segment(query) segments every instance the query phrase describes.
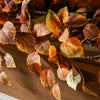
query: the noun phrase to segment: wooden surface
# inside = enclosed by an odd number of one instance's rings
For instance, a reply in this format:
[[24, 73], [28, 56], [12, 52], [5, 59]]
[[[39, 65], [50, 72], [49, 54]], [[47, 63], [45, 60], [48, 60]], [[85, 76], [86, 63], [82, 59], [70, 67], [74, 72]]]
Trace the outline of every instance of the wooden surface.
[[[7, 74], [11, 81], [12, 85], [13, 86], [9, 87], [0, 83], [0, 92], [2, 92], [14, 97], [15, 97], [21, 100], [57, 100], [51, 95], [48, 90], [43, 87], [40, 82], [39, 77], [30, 73], [26, 66], [26, 60], [27, 54], [24, 53], [20, 51], [15, 48], [13, 48], [6, 46], [2, 46], [0, 45], [5, 51], [10, 53], [14, 58], [17, 68], [15, 69], [7, 69], [5, 70]], [[86, 94], [82, 92], [81, 87], [81, 82], [78, 86], [77, 91], [75, 91], [69, 87], [67, 86], [66, 82], [61, 81], [57, 78], [56, 74], [56, 70], [57, 68], [54, 64], [53, 66], [49, 65], [46, 61], [42, 60], [43, 64], [44, 62], [43, 66], [48, 67], [52, 67], [54, 74], [55, 72], [56, 80], [59, 84], [61, 90], [62, 100], [100, 100], [100, 85], [98, 84], [97, 83], [95, 79], [95, 75], [94, 73], [92, 74], [84, 72], [85, 73], [85, 79], [87, 80], [87, 84], [86, 84], [88, 88], [94, 91], [98, 94], [98, 97], [91, 96]], [[87, 49], [85, 53], [90, 55], [92, 53], [94, 55], [99, 53], [98, 50], [94, 49], [90, 50], [93, 52], [91, 52]], [[95, 65], [98, 67], [100, 66], [100, 65]]]

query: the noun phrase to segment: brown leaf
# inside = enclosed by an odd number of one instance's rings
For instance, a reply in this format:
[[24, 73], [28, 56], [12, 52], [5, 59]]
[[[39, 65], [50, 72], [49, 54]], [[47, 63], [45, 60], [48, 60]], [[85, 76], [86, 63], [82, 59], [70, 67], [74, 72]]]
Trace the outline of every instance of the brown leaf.
[[5, 57], [4, 55], [4, 58], [7, 68], [16, 68], [16, 66], [13, 58], [9, 53], [6, 53]]
[[45, 22], [41, 22], [43, 23], [37, 23], [34, 25], [34, 29], [36, 33], [37, 37], [45, 36], [46, 35], [51, 33], [48, 29]]
[[85, 84], [82, 84], [82, 89], [84, 93], [85, 91], [85, 93], [90, 95], [97, 96], [97, 94], [96, 93], [92, 91], [87, 88], [86, 88]]
[[73, 27], [81, 27], [85, 25], [86, 23], [87, 25], [87, 20], [86, 16], [85, 16], [78, 14], [73, 14], [69, 16], [67, 22], [65, 23], [65, 27], [70, 27], [68, 28]]
[[42, 67], [40, 60], [40, 57], [37, 51], [34, 51], [28, 55], [27, 60], [27, 65], [30, 71], [30, 72], [40, 74]]
[[16, 31], [14, 26], [13, 23], [9, 22], [11, 21], [6, 21], [3, 27], [0, 31], [0, 43], [5, 44], [15, 44], [15, 41]]
[[97, 9], [93, 17], [94, 19], [98, 14], [100, 18], [100, 9]]
[[0, 75], [0, 82], [5, 85], [11, 86], [10, 80], [9, 79], [5, 72], [1, 72]]
[[58, 39], [60, 42], [66, 42], [69, 38], [69, 30], [70, 29], [66, 28], [65, 29]]
[[11, 0], [15, 2], [15, 4], [18, 4], [22, 2], [22, 0]]
[[57, 64], [58, 66], [59, 62], [57, 55], [56, 47], [52, 45], [50, 45], [49, 50], [49, 56], [48, 60]]
[[75, 6], [75, 4], [79, 1], [77, 0], [68, 0], [68, 2], [69, 6], [73, 9]]
[[52, 91], [52, 92], [54, 96], [57, 100], [61, 100], [61, 96], [60, 89], [58, 83], [57, 83], [53, 86]]
[[76, 91], [77, 86], [80, 82], [81, 80], [81, 76], [80, 75], [74, 67], [68, 72], [67, 76], [67, 80], [66, 78], [68, 86], [75, 90]]
[[55, 78], [54, 74], [50, 68], [45, 68], [41, 71], [40, 76], [41, 84], [45, 87], [51, 91], [52, 88], [55, 83]]
[[61, 23], [59, 18], [53, 11], [49, 9], [48, 14], [47, 12], [46, 23], [47, 27], [49, 30], [50, 31], [53, 33], [57, 35], [59, 35], [60, 30], [61, 26]]
[[11, 0], [3, 9], [2, 7], [2, 11], [5, 12], [17, 11], [18, 10], [17, 6], [13, 0]]
[[100, 33], [99, 33], [97, 43], [98, 43], [98, 47], [100, 50]]
[[58, 15], [59, 18], [62, 24], [64, 24], [68, 19], [68, 9], [66, 5], [65, 7], [59, 10], [57, 15]]
[[50, 44], [49, 40], [45, 40], [47, 41], [44, 41], [35, 45], [35, 49], [36, 49], [38, 53], [45, 55], [48, 55], [49, 54], [49, 50]]
[[99, 31], [98, 27], [94, 24], [90, 23], [91, 24], [88, 24], [84, 27], [83, 32], [84, 35], [86, 40], [87, 39], [92, 40], [93, 38], [98, 37], [100, 31]]
[[62, 43], [60, 47], [60, 50], [63, 56], [70, 58], [75, 58], [73, 57], [77, 58], [80, 57], [84, 57], [84, 52], [83, 51], [82, 44], [79, 39], [75, 38], [77, 37], [73, 37], [69, 39], [69, 41]]
[[30, 53], [30, 52], [34, 51], [34, 47], [36, 42], [34, 37], [32, 35], [28, 35], [23, 37], [18, 37], [16, 40], [16, 44], [18, 49], [24, 52], [26, 52]]
[[65, 66], [61, 64], [60, 64], [58, 69], [57, 70], [57, 75], [60, 80], [66, 81], [67, 75], [69, 71], [66, 67], [67, 66]]

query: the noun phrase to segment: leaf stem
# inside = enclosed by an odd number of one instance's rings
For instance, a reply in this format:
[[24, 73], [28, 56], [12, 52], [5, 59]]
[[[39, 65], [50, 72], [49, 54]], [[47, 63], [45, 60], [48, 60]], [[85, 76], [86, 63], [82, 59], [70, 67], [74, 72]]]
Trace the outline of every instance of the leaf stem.
[[6, 54], [6, 51], [1, 47], [0, 46], [0, 51], [4, 54]]

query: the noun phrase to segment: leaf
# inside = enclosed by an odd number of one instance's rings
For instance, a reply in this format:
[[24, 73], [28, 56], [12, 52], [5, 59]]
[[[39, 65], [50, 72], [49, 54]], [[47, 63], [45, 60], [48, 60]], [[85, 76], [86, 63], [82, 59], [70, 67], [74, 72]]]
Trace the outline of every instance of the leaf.
[[9, 79], [5, 72], [1, 72], [0, 75], [0, 82], [5, 85], [11, 86], [10, 80]]
[[42, 67], [40, 60], [40, 57], [37, 51], [34, 51], [28, 55], [27, 60], [27, 65], [30, 71], [30, 72], [38, 74], [40, 74]]
[[100, 33], [99, 33], [97, 42], [98, 46], [99, 50], [100, 48]]
[[27, 24], [22, 24], [20, 27], [20, 31], [23, 32], [27, 32], [25, 33], [29, 32], [29, 29]]
[[60, 64], [58, 69], [57, 70], [57, 75], [60, 80], [65, 81], [66, 81], [67, 75], [69, 71], [66, 67], [67, 66], [65, 66], [62, 64]]
[[49, 56], [48, 60], [57, 64], [58, 66], [59, 62], [57, 55], [56, 47], [54, 45], [50, 45], [49, 50]]
[[92, 91], [87, 88], [86, 88], [85, 84], [82, 84], [82, 88], [83, 92], [85, 92], [87, 94], [92, 95], [97, 97], [97, 94], [96, 93]]
[[68, 9], [66, 5], [65, 7], [59, 10], [57, 15], [58, 15], [59, 18], [62, 24], [64, 24], [68, 19]]
[[78, 14], [73, 14], [69, 16], [67, 22], [65, 23], [65, 27], [69, 27], [67, 28], [74, 27], [81, 27], [85, 25], [86, 23], [87, 25], [87, 20], [86, 16], [85, 16]]
[[6, 12], [17, 11], [18, 10], [17, 6], [13, 0], [11, 0], [3, 9], [2, 7], [2, 12]]
[[49, 9], [48, 14], [47, 12], [46, 23], [47, 27], [49, 30], [50, 31], [53, 33], [57, 35], [59, 35], [60, 30], [61, 26], [61, 23], [59, 18], [53, 11]]
[[15, 44], [15, 41], [16, 31], [14, 26], [13, 23], [9, 22], [11, 21], [6, 21], [4, 25], [3, 26], [3, 27], [0, 31], [0, 43], [5, 44]]
[[23, 37], [18, 37], [16, 40], [16, 44], [18, 49], [24, 52], [26, 52], [30, 53], [30, 52], [34, 51], [34, 47], [36, 42], [34, 37], [32, 35], [28, 35]]
[[8, 53], [6, 53], [6, 55], [4, 57], [5, 62], [7, 66], [7, 68], [16, 68], [16, 67], [13, 57]]
[[49, 50], [50, 44], [49, 40], [45, 40], [47, 41], [44, 41], [35, 45], [35, 50], [36, 48], [37, 52], [43, 55], [48, 55], [49, 54]]
[[57, 83], [53, 86], [52, 91], [52, 92], [54, 96], [57, 100], [61, 100], [61, 96], [60, 89], [58, 83]]
[[97, 9], [93, 17], [94, 19], [98, 14], [100, 18], [100, 9]]
[[68, 86], [75, 90], [76, 90], [77, 86], [80, 82], [81, 80], [81, 76], [80, 75], [74, 67], [68, 72], [67, 77], [67, 82]]
[[11, 0], [15, 2], [15, 4], [18, 4], [22, 2], [22, 0]]
[[34, 25], [34, 29], [36, 33], [37, 37], [45, 36], [46, 35], [51, 33], [48, 29], [45, 22], [41, 22], [43, 23], [38, 23]]
[[77, 0], [68, 0], [68, 2], [69, 6], [73, 9], [75, 6], [75, 4], [79, 1]]
[[82, 44], [79, 39], [75, 38], [77, 37], [74, 37], [70, 38], [68, 42], [65, 42], [60, 45], [60, 52], [61, 52], [63, 56], [70, 58], [74, 58], [75, 56], [75, 58], [80, 57], [84, 57], [84, 52], [83, 51]]
[[45, 68], [41, 71], [40, 76], [41, 84], [45, 87], [51, 91], [52, 88], [55, 83], [55, 78], [54, 74], [50, 68]]
[[91, 40], [96, 37], [98, 37], [100, 31], [99, 31], [98, 27], [94, 24], [90, 23], [91, 24], [88, 24], [84, 27], [83, 32], [85, 39], [87, 39]]
[[70, 29], [66, 28], [65, 29], [58, 39], [60, 42], [66, 42], [69, 38], [69, 30]]
[[2, 62], [3, 60], [1, 56], [0, 57], [0, 73], [2, 70]]

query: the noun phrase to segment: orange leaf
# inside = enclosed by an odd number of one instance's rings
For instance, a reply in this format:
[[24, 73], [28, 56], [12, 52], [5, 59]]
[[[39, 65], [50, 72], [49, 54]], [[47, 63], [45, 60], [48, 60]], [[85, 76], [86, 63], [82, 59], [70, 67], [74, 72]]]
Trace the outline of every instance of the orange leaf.
[[18, 37], [16, 40], [16, 44], [18, 49], [24, 52], [29, 52], [27, 53], [34, 51], [34, 47], [36, 42], [34, 37], [32, 35], [28, 35], [23, 37]]
[[85, 84], [82, 84], [82, 89], [84, 93], [85, 91], [85, 93], [90, 95], [97, 96], [97, 94], [96, 93], [92, 91], [87, 88], [86, 88]]
[[58, 39], [60, 42], [66, 42], [69, 38], [69, 30], [70, 29], [66, 28], [63, 33], [62, 33]]
[[82, 44], [79, 39], [75, 38], [77, 37], [73, 37], [71, 38], [70, 38], [68, 42], [65, 42], [61, 44], [60, 49], [61, 52], [63, 56], [70, 58], [74, 58], [75, 56], [75, 58], [79, 57], [83, 57], [84, 56], [83, 47], [82, 49]]
[[35, 49], [36, 49], [38, 53], [45, 55], [48, 55], [49, 54], [49, 50], [50, 44], [49, 40], [45, 40], [47, 41], [44, 41], [35, 45]]
[[98, 27], [94, 24], [90, 23], [91, 24], [88, 24], [84, 27], [83, 32], [84, 35], [86, 40], [87, 39], [92, 40], [93, 38], [98, 37], [100, 31], [99, 31]]
[[49, 30], [50, 31], [53, 33], [57, 35], [59, 35], [60, 30], [61, 26], [61, 23], [59, 18], [53, 11], [49, 9], [48, 14], [47, 12], [46, 23], [47, 27]]
[[27, 60], [27, 65], [30, 71], [30, 72], [40, 74], [42, 67], [40, 60], [40, 57], [37, 51], [34, 51], [28, 55]]
[[52, 92], [54, 96], [57, 100], [61, 100], [61, 95], [59, 85], [57, 83], [53, 86], [52, 91]]
[[67, 22], [66, 21], [65, 26], [70, 28], [71, 27], [81, 27], [85, 25], [86, 23], [87, 25], [87, 20], [86, 16], [85, 16], [78, 14], [73, 14], [69, 16]]
[[41, 84], [45, 87], [51, 91], [52, 88], [55, 83], [55, 78], [54, 74], [50, 68], [45, 68], [41, 71], [40, 76]]
[[57, 75], [60, 80], [66, 81], [67, 77], [67, 75], [69, 71], [66, 67], [67, 66], [65, 66], [61, 64], [60, 64], [58, 69], [57, 70]]
[[16, 31], [14, 26], [13, 23], [9, 22], [11, 21], [6, 21], [3, 27], [0, 31], [0, 43], [5, 44], [15, 44], [15, 41]]
[[9, 79], [5, 72], [1, 72], [0, 75], [0, 82], [5, 85], [11, 86], [10, 80]]
[[52, 45], [50, 45], [49, 50], [49, 56], [48, 60], [57, 64], [58, 66], [59, 62], [57, 55], [56, 47]]
[[65, 7], [59, 10], [57, 15], [58, 15], [59, 18], [62, 24], [64, 24], [68, 19], [68, 9], [66, 5]]

